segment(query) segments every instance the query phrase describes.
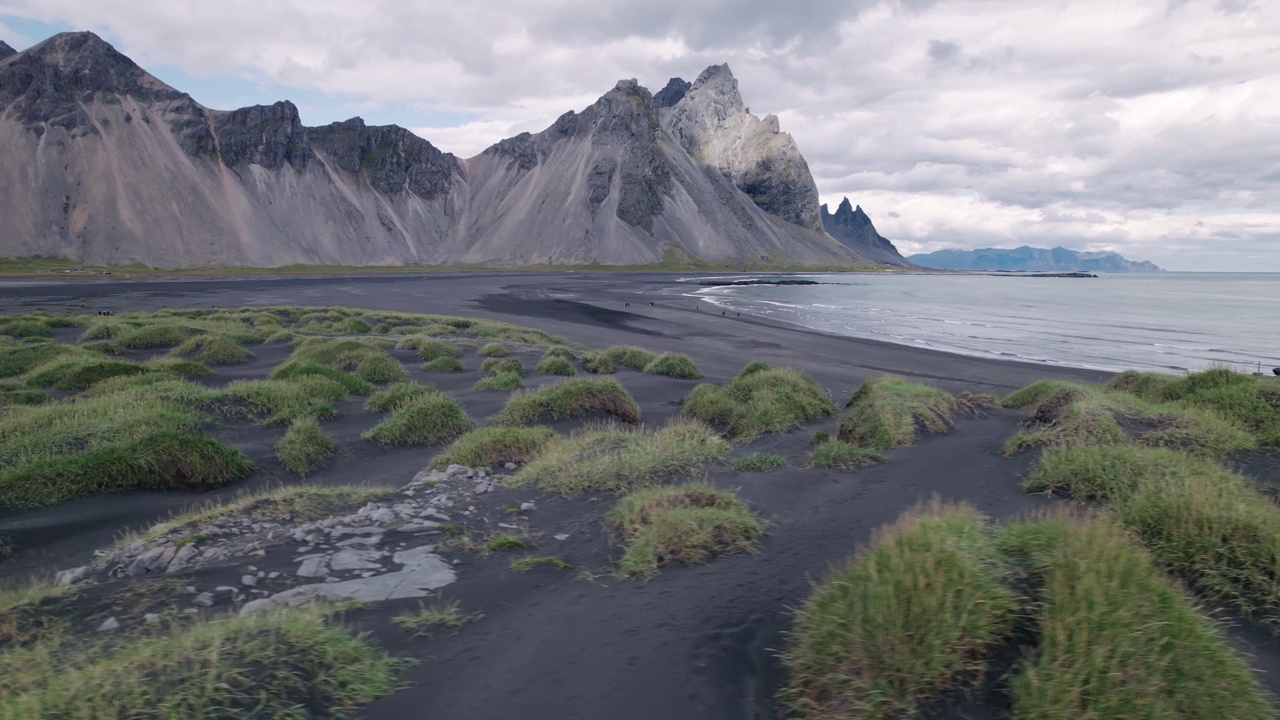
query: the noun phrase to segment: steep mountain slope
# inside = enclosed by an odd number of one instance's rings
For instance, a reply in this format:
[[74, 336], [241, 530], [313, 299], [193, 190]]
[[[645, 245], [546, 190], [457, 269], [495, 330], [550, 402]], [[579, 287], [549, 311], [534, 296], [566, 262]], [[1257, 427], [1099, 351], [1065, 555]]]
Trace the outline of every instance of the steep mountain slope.
[[159, 81], [92, 33], [63, 33], [20, 53], [0, 51], [0, 211], [1, 253], [11, 257], [60, 257], [93, 264], [141, 263], [160, 267], [497, 263], [502, 264], [645, 264], [671, 259], [850, 266], [865, 261], [822, 233], [812, 176], [789, 135], [778, 132], [776, 119], [759, 120], [746, 112], [727, 66], [713, 66], [696, 81], [655, 98], [633, 80], [623, 81], [582, 113], [568, 112], [544, 132], [513, 137], [464, 162], [398, 126], [368, 127], [358, 118], [318, 128], [305, 128], [291, 102], [216, 112]]
[[834, 214], [829, 213], [825, 204], [821, 206], [821, 217], [823, 226], [827, 233], [854, 252], [872, 261], [896, 267], [913, 267], [912, 263], [903, 258], [892, 242], [879, 235], [870, 219], [860, 206], [854, 208], [846, 197], [842, 201]]
[[1130, 261], [1116, 253], [1106, 252], [1080, 252], [1060, 247], [1049, 249], [1022, 246], [1014, 249], [988, 248], [969, 250], [941, 250], [926, 254], [911, 255], [907, 259], [919, 266], [938, 269], [990, 271], [1097, 272], [1162, 272], [1161, 268], [1148, 261]]

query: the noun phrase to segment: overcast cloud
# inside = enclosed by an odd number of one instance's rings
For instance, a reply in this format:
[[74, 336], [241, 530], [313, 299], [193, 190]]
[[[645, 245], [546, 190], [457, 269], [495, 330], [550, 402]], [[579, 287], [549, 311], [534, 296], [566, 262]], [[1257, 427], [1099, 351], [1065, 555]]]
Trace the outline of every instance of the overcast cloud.
[[[437, 146], [465, 157], [519, 131], [541, 129], [566, 110], [583, 108], [623, 77], [635, 77], [655, 92], [673, 75], [692, 80], [708, 64], [729, 61], [752, 112], [777, 114], [807, 157], [825, 203], [849, 195], [905, 253], [951, 247], [1034, 245], [1113, 250], [1179, 270], [1280, 270], [1280, 1], [1256, 0], [654, 0], [645, 3], [596, 0], [496, 0], [448, 3], [443, 0], [238, 0], [199, 4], [133, 0], [0, 0], [0, 37], [20, 48], [26, 44], [15, 18], [98, 31], [140, 63], [329, 97], [394, 115]], [[417, 127], [422, 117], [445, 119]], [[313, 124], [338, 118], [303, 117]]]

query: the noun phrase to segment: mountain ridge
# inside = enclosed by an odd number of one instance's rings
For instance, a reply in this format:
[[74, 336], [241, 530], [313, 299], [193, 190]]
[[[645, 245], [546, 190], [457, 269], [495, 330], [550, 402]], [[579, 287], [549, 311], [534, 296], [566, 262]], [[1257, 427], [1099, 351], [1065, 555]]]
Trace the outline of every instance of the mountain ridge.
[[322, 265], [576, 264], [639, 265], [668, 261], [856, 267], [869, 262], [823, 232], [813, 179], [791, 136], [780, 131], [776, 117], [758, 118], [746, 111], [728, 65], [711, 65], [693, 84], [674, 77], [656, 97], [635, 80], [623, 80], [584, 111], [568, 111], [543, 131], [503, 139], [473, 158], [460, 159], [399, 126], [369, 126], [358, 118], [317, 127], [304, 126], [295, 105], [287, 101], [226, 111], [210, 109], [160, 81], [93, 33], [62, 33], [19, 53], [0, 56], [0, 149], [17, 161], [0, 168], [0, 232], [10, 257], [53, 257], [100, 265], [138, 263], [159, 267]]
[[846, 196], [838, 206], [835, 213], [829, 213], [826, 204], [821, 205], [820, 211], [823, 227], [827, 233], [853, 251], [866, 258], [886, 265], [907, 268], [914, 267], [913, 263], [904, 258], [892, 243], [878, 233], [869, 217], [858, 204], [855, 209]]
[[1131, 261], [1114, 252], [1082, 252], [1060, 247], [1050, 249], [1038, 248], [1024, 245], [1014, 249], [996, 248], [983, 248], [971, 250], [946, 249], [924, 254], [911, 255], [906, 259], [920, 266], [934, 269], [988, 271], [1088, 272], [1163, 272], [1161, 268], [1148, 261]]

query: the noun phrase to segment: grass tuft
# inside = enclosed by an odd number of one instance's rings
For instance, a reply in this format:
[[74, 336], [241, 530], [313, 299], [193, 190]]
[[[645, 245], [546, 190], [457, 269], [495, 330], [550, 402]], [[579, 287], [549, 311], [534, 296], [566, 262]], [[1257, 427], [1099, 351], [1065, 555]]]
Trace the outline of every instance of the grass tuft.
[[421, 368], [424, 372], [459, 372], [464, 369], [461, 363], [457, 358], [449, 357], [440, 357], [423, 364]]
[[951, 416], [958, 408], [955, 397], [941, 390], [892, 376], [883, 376], [866, 381], [851, 397], [847, 405], [849, 412], [840, 422], [838, 439], [855, 446], [884, 449], [914, 444], [918, 428], [933, 433], [946, 433], [952, 425]]
[[275, 446], [275, 456], [290, 471], [305, 477], [324, 465], [325, 461], [337, 452], [337, 444], [324, 431], [314, 418], [301, 418], [292, 422], [286, 434]]
[[400, 382], [372, 395], [365, 405], [365, 409], [376, 412], [386, 412], [395, 410], [407, 403], [426, 396], [441, 393], [438, 389], [413, 382]]
[[1013, 716], [1023, 718], [1122, 720], [1139, 717], [1157, 720], [1212, 720], [1218, 718], [1272, 718], [1275, 714], [1247, 663], [1230, 649], [1220, 631], [1198, 613], [1183, 591], [1156, 569], [1144, 552], [1132, 545], [1124, 532], [1109, 521], [1058, 514], [1038, 522], [1015, 524], [1002, 532], [1001, 545], [1024, 566], [1038, 592], [1035, 622], [1040, 634], [1037, 648], [1012, 678]]
[[463, 351], [457, 346], [451, 343], [418, 335], [414, 335], [405, 338], [398, 343], [397, 347], [416, 350], [421, 360], [428, 362], [442, 358], [449, 358], [460, 359]]
[[797, 615], [783, 660], [791, 676], [782, 698], [797, 717], [809, 719], [914, 717], [924, 702], [957, 685], [965, 675], [982, 671], [985, 655], [1010, 633], [1018, 603], [1017, 595], [1002, 582], [1001, 557], [983, 516], [970, 506], [942, 504], [936, 501], [909, 511], [893, 523], [875, 530], [870, 544], [816, 588]]
[[541, 567], [549, 567], [555, 570], [570, 570], [574, 568], [573, 565], [557, 557], [528, 557], [515, 560], [510, 563], [509, 568], [514, 571], [523, 573], [528, 572]]
[[511, 396], [504, 407], [494, 418], [497, 423], [508, 425], [527, 425], [546, 419], [556, 419], [578, 417], [594, 412], [606, 413], [626, 422], [637, 423], [641, 420], [640, 408], [624, 387], [615, 380], [573, 379], [518, 393]]
[[474, 386], [474, 390], [485, 391], [507, 391], [523, 389], [524, 385], [523, 380], [520, 374], [512, 373], [500, 373], [490, 377], [479, 379]]
[[701, 423], [686, 420], [674, 422], [656, 431], [613, 425], [585, 429], [566, 437], [555, 438], [533, 459], [521, 468], [509, 481], [515, 486], [536, 482], [545, 490], [565, 495], [591, 491], [623, 492], [640, 487], [653, 486], [671, 479], [692, 476], [700, 472], [705, 463], [724, 460], [730, 446]]
[[728, 435], [738, 441], [748, 441], [764, 433], [785, 433], [812, 419], [835, 414], [837, 408], [812, 378], [791, 368], [768, 368], [741, 375], [723, 387], [706, 384], [698, 385], [684, 402], [682, 409], [684, 413], [712, 425], [726, 427]]
[[745, 472], [767, 472], [788, 466], [787, 460], [781, 456], [774, 454], [759, 452], [753, 452], [734, 459], [730, 462], [730, 466], [736, 471]]
[[433, 631], [442, 630], [455, 631], [469, 622], [480, 619], [483, 615], [479, 613], [465, 614], [460, 609], [458, 603], [455, 601], [447, 604], [441, 604], [430, 607], [421, 607], [418, 611], [399, 615], [393, 618], [393, 622], [402, 628], [412, 633], [414, 637], [425, 636], [430, 636]]
[[522, 464], [533, 460], [557, 436], [552, 429], [540, 426], [526, 428], [504, 427], [486, 427], [474, 429], [456, 440], [432, 460], [430, 467], [441, 470], [451, 464], [475, 468], [503, 465], [508, 462]]
[[610, 523], [626, 542], [626, 550], [618, 565], [618, 574], [625, 577], [652, 577], [661, 566], [705, 564], [716, 556], [754, 552], [764, 532], [764, 524], [733, 494], [702, 484], [642, 489], [622, 498], [609, 518]]
[[477, 355], [488, 358], [500, 358], [509, 356], [509, 351], [500, 343], [488, 343], [477, 350]]
[[612, 374], [614, 371], [613, 363], [607, 355], [601, 352], [590, 352], [582, 354], [582, 362], [583, 366], [586, 371], [593, 374]]
[[668, 352], [658, 356], [645, 366], [643, 371], [647, 374], [667, 376], [680, 379], [699, 379], [703, 377], [702, 373], [688, 356]]
[[207, 365], [232, 365], [247, 362], [255, 355], [232, 338], [221, 335], [210, 334], [192, 337], [181, 343], [172, 351], [174, 355], [188, 357], [197, 362]]
[[578, 373], [570, 361], [560, 356], [547, 355], [535, 368], [534, 373], [563, 376], [574, 376]]
[[577, 360], [577, 356], [570, 350], [562, 347], [558, 347], [547, 350], [543, 357], [544, 359], [553, 358], [560, 358], [570, 362]]
[[887, 462], [887, 458], [875, 450], [836, 440], [819, 443], [815, 446], [810, 455], [810, 463], [812, 467], [834, 469], [851, 472], [868, 466]]
[[634, 346], [613, 346], [601, 351], [601, 355], [611, 361], [611, 363], [642, 371], [658, 356], [654, 353]]
[[372, 441], [384, 447], [399, 446], [428, 446], [438, 444], [454, 438], [472, 429], [475, 424], [458, 403], [444, 393], [435, 393], [416, 398], [401, 405], [386, 419], [362, 435], [363, 439]]

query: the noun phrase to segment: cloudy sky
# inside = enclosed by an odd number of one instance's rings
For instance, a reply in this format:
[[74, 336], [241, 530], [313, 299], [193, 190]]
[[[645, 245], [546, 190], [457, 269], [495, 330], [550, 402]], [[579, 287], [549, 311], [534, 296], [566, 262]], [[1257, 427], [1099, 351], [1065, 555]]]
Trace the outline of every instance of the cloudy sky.
[[810, 163], [824, 202], [835, 204], [845, 195], [868, 211], [879, 229], [906, 253], [944, 248], [1030, 245], [1113, 251], [1177, 270], [1280, 270], [1280, 3], [1275, 0], [627, 0], [231, 0], [200, 4], [151, 0], [0, 0], [0, 37], [20, 50], [58, 30], [93, 29], [155, 74], [209, 106], [222, 109], [291, 98], [311, 125], [357, 116], [411, 128], [444, 150], [466, 157], [513, 133], [540, 130], [566, 110], [584, 108], [621, 78], [635, 77], [655, 92], [673, 75], [692, 79], [709, 64], [729, 61], [752, 112], [777, 114]]

